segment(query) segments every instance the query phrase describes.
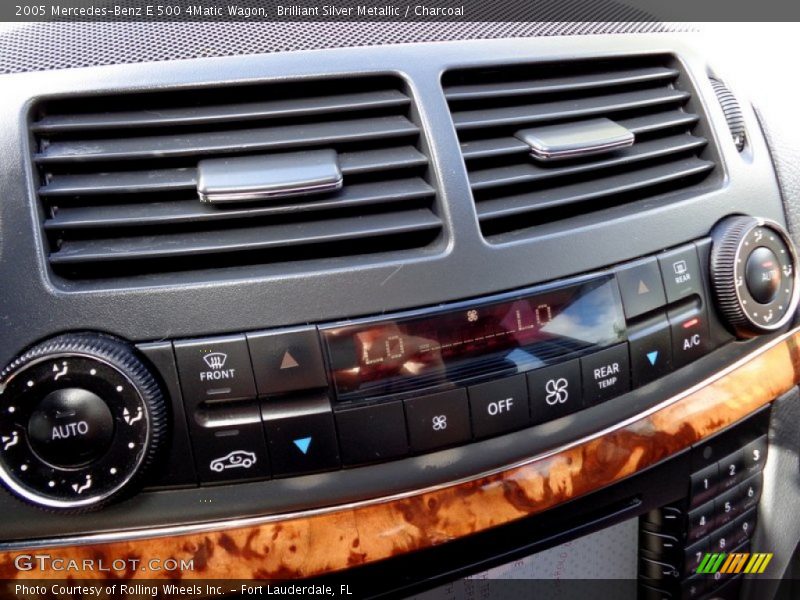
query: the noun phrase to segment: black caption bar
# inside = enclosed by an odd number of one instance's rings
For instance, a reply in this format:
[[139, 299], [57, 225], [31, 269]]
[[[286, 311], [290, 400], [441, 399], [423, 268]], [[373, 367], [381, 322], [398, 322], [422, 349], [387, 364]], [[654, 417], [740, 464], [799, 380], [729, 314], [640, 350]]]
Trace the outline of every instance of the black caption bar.
[[777, 21], [796, 20], [800, 15], [800, 3], [777, 0], [763, 0], [757, 3], [744, 0], [668, 0], [530, 0], [426, 0], [419, 2], [412, 0], [336, 0], [322, 1], [294, 0], [96, 0], [16, 1], [0, 3], [0, 20], [10, 22], [100, 22], [104, 21], [151, 22], [455, 22], [622, 22], [701, 21]]

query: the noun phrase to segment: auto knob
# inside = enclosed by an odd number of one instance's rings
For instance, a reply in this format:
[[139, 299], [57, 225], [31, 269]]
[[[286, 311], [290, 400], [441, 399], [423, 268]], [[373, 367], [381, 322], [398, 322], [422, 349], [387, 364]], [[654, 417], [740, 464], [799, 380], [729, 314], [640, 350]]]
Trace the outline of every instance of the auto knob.
[[798, 304], [797, 257], [793, 243], [783, 227], [774, 221], [746, 216], [734, 216], [726, 219], [717, 224], [712, 232], [712, 247], [710, 265], [712, 285], [717, 305], [726, 323], [739, 338], [747, 338], [775, 331], [783, 327], [793, 319]]
[[43, 508], [76, 512], [97, 508], [135, 491], [144, 473], [156, 456], [166, 436], [167, 418], [164, 399], [157, 381], [130, 345], [117, 339], [97, 334], [69, 334], [42, 342], [21, 355], [0, 373], [0, 480], [15, 496]]

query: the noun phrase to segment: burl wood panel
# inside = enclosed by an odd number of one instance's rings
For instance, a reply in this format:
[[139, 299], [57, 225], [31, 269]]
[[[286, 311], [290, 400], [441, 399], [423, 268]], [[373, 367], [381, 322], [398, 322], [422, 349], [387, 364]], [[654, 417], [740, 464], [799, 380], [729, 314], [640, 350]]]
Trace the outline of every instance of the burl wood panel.
[[[337, 509], [317, 516], [296, 517], [252, 527], [89, 546], [52, 548], [36, 552], [67, 559], [101, 559], [107, 564], [118, 558], [194, 559], [195, 570], [182, 572], [182, 578], [244, 578], [273, 579], [302, 578], [340, 570], [440, 544], [532, 515], [622, 479], [718, 431], [763, 406], [798, 383], [800, 368], [800, 329], [776, 345], [755, 356], [736, 369], [670, 405], [617, 430], [545, 458], [474, 481], [380, 503]], [[44, 570], [19, 571], [12, 565], [17, 552], [0, 553], [0, 578], [36, 578], [63, 577], [63, 573]], [[146, 578], [175, 577], [176, 573], [140, 572], [114, 573], [114, 577]], [[80, 575], [87, 578], [108, 577], [108, 573], [86, 572]]]

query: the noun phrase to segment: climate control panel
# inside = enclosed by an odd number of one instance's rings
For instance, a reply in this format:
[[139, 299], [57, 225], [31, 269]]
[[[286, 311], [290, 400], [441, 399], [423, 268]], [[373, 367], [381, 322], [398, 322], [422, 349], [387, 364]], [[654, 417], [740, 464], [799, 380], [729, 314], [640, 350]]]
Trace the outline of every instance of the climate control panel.
[[[788, 324], [797, 307], [796, 255], [788, 237], [778, 225], [746, 216], [722, 220], [710, 237], [571, 279], [486, 297], [372, 318], [138, 345], [97, 334], [66, 335], [38, 344], [0, 373], [0, 479], [14, 495], [48, 509], [77, 510], [96, 507], [137, 490], [147, 480], [143, 475], [165, 446], [160, 462], [179, 466], [161, 470], [157, 485], [218, 485], [329, 472], [437, 451], [552, 422], [621, 397], [695, 361], [731, 339], [775, 331]], [[162, 474], [180, 472], [180, 482]]]

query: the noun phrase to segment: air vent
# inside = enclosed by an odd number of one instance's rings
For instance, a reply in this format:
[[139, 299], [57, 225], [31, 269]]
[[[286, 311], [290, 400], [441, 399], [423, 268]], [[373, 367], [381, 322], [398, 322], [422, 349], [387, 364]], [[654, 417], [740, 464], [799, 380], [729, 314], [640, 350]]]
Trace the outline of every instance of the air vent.
[[[482, 231], [489, 241], [500, 242], [532, 233], [531, 227], [569, 227], [590, 214], [619, 206], [659, 198], [671, 199], [670, 193], [699, 184], [714, 168], [699, 117], [690, 110], [691, 98], [678, 67], [667, 57], [651, 57], [640, 60], [603, 60], [452, 72], [445, 75], [443, 84], [464, 157]], [[559, 160], [544, 160], [532, 156], [533, 148], [522, 140], [527, 132], [563, 130], [572, 135], [583, 126], [589, 136], [598, 124], [633, 133], [633, 145], [600, 154], [574, 156]]]
[[[108, 278], [230, 268], [243, 265], [270, 265], [271, 269], [299, 261], [328, 261], [314, 266], [350, 264], [346, 261], [365, 254], [432, 251], [443, 233], [435, 193], [428, 175], [428, 164], [410, 97], [399, 79], [369, 78], [105, 97], [48, 102], [36, 107], [32, 128], [36, 146], [34, 161], [40, 176], [39, 189], [51, 267], [58, 276], [71, 279]], [[302, 196], [265, 199], [256, 202], [216, 204], [199, 201], [197, 164], [202, 160], [247, 156], [264, 157], [268, 164], [282, 164], [273, 157], [313, 149], [333, 150], [341, 173], [340, 189]]]

